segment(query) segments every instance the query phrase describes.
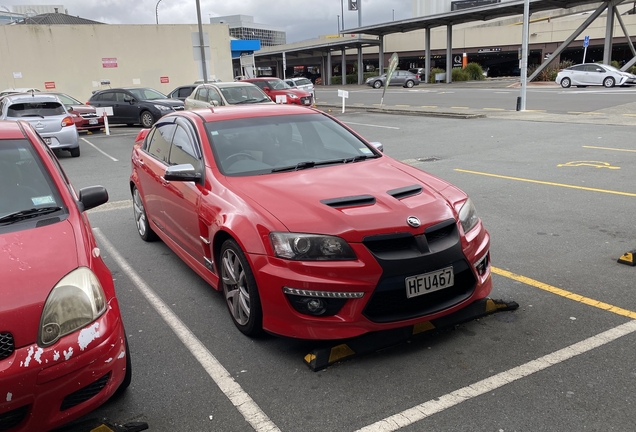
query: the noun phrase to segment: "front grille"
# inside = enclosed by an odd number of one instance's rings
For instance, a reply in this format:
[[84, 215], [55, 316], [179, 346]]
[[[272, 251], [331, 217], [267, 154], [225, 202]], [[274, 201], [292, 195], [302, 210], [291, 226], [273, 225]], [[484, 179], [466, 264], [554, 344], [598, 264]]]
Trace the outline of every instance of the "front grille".
[[302, 104], [307, 105], [311, 104], [311, 97], [301, 97], [301, 102]]
[[7, 412], [0, 415], [0, 432], [9, 430], [19, 425], [23, 421], [26, 416], [28, 412], [30, 407], [29, 405], [26, 405]]
[[[423, 234], [415, 236], [410, 233], [399, 233], [366, 237], [362, 242], [373, 255], [383, 270], [381, 278], [363, 312], [366, 317], [374, 322], [392, 322], [410, 319], [443, 311], [469, 298], [476, 286], [476, 280], [473, 272], [462, 251], [459, 232], [453, 218], [427, 228]], [[452, 287], [410, 298], [406, 296], [406, 278], [442, 269], [452, 265], [454, 274], [454, 283]]]
[[82, 403], [97, 395], [106, 385], [110, 377], [110, 372], [108, 373], [91, 384], [66, 396], [62, 402], [60, 409], [60, 411], [64, 411]]
[[12, 334], [7, 332], [2, 332], [0, 335], [0, 361], [8, 357], [13, 353], [15, 348], [14, 344], [14, 340]]
[[83, 113], [79, 115], [85, 119], [96, 118], [98, 117], [96, 113]]
[[184, 110], [184, 106], [177, 106], [173, 107], [174, 110], [177, 111]]

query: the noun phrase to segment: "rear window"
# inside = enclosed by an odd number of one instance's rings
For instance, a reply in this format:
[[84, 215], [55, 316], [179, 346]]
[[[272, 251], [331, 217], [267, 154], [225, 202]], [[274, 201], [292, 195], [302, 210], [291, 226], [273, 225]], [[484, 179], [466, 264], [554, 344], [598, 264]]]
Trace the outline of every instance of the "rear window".
[[7, 112], [7, 116], [15, 118], [30, 117], [36, 117], [40, 116], [45, 117], [50, 116], [63, 115], [66, 113], [62, 104], [58, 102], [25, 102], [23, 103], [15, 103], [9, 106]]
[[308, 79], [299, 79], [301, 80], [296, 80], [297, 85], [310, 85], [312, 84], [310, 80]]

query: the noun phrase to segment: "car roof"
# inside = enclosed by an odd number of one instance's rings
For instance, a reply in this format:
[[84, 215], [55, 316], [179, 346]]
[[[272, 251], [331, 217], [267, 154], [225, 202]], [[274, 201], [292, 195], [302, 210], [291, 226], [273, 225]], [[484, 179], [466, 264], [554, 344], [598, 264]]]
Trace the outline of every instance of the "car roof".
[[309, 107], [291, 104], [248, 104], [242, 105], [223, 106], [199, 109], [188, 111], [180, 111], [177, 113], [168, 114], [165, 118], [172, 116], [199, 116], [206, 122], [214, 122], [218, 121], [260, 117], [311, 114], [322, 114], [322, 112]]
[[2, 93], [7, 92], [13, 92], [20, 93], [29, 92], [32, 90], [36, 92], [40, 92], [40, 90], [36, 88], [10, 88], [8, 89], [2, 90], [1, 94]]
[[38, 92], [34, 93], [20, 93], [10, 94], [3, 97], [10, 102], [19, 102], [27, 100], [37, 102], [48, 102], [52, 101], [61, 102], [59, 98], [54, 94]]
[[20, 139], [25, 137], [25, 134], [20, 123], [20, 121], [0, 120], [0, 140], [5, 139]]
[[280, 78], [276, 77], [259, 77], [255, 78], [247, 78], [240, 81], [248, 81], [246, 82], [252, 81], [256, 81], [275, 80], [280, 80]]

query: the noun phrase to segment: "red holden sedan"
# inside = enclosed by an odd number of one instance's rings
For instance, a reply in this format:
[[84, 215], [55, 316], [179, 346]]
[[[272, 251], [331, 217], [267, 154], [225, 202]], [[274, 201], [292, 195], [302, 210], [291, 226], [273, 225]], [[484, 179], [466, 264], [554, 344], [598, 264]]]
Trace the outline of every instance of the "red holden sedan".
[[131, 377], [131, 366], [119, 307], [111, 274], [101, 258], [85, 211], [108, 201], [107, 191], [101, 186], [82, 188], [77, 194], [69, 183], [56, 157], [28, 122], [0, 121], [0, 272], [2, 279], [0, 286], [0, 430], [13, 432], [50, 430], [86, 414], [129, 385]]
[[280, 335], [305, 339], [342, 339], [370, 332], [413, 325], [447, 315], [489, 295], [492, 287], [489, 250], [490, 238], [467, 195], [450, 183], [384, 155], [380, 143], [372, 144], [328, 114], [309, 108], [287, 105], [225, 107], [168, 114], [151, 129], [140, 132], [132, 152], [131, 192], [137, 229], [142, 240], [162, 239], [172, 250], [215, 289], [223, 291], [229, 312], [238, 329], [249, 336], [265, 331]]
[[263, 77], [259, 78], [252, 78], [240, 80], [243, 82], [249, 82], [259, 87], [275, 102], [279, 103], [277, 100], [277, 96], [285, 99], [284, 103], [308, 106], [312, 106], [312, 94], [305, 90], [292, 88], [284, 81], [278, 78], [268, 77]]
[[64, 93], [51, 93], [56, 95], [66, 107], [74, 122], [78, 131], [86, 131], [99, 130], [104, 128], [104, 118], [97, 115], [95, 107], [84, 104], [78, 100]]

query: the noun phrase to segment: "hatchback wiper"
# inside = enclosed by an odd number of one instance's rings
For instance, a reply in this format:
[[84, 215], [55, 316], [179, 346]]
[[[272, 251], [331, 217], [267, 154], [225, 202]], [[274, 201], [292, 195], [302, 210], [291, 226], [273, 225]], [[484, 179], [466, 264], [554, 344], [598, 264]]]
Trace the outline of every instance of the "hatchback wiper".
[[277, 168], [273, 168], [270, 172], [296, 171], [302, 169], [318, 166], [338, 164], [343, 164], [356, 162], [364, 160], [368, 158], [373, 158], [378, 157], [375, 155], [371, 156], [365, 155], [359, 155], [349, 158], [341, 158], [322, 161], [318, 162], [310, 161], [301, 162], [297, 164], [284, 167]]
[[242, 100], [240, 101], [235, 103], [235, 104], [239, 104], [252, 103], [260, 102], [263, 101], [255, 98], [251, 98], [249, 99]]
[[285, 167], [274, 168], [270, 171], [273, 173], [275, 172], [292, 171], [296, 171], [298, 170], [312, 167], [316, 165], [316, 163], [312, 161], [303, 161], [305, 162], [300, 162], [294, 165], [287, 166]]
[[35, 217], [51, 213], [58, 211], [63, 209], [60, 207], [56, 207], [52, 206], [50, 207], [34, 208], [17, 211], [0, 217], [0, 223], [10, 224], [21, 220]]

